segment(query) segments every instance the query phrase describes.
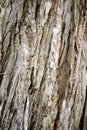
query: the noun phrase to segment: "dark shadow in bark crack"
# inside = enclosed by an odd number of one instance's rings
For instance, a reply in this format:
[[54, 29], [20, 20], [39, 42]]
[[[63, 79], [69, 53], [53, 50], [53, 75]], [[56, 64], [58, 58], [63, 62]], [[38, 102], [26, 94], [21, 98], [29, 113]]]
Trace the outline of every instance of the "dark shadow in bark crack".
[[86, 87], [86, 92], [84, 105], [82, 115], [80, 121], [79, 130], [84, 130], [84, 120], [86, 108], [86, 104], [87, 96], [87, 85]]

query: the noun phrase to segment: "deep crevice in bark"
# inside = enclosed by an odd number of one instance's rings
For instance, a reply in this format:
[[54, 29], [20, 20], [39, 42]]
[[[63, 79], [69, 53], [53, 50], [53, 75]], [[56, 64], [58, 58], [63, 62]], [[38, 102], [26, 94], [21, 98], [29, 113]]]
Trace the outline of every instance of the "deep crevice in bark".
[[86, 92], [84, 105], [82, 115], [80, 121], [79, 130], [84, 130], [84, 120], [86, 108], [87, 95], [87, 85], [86, 88]]

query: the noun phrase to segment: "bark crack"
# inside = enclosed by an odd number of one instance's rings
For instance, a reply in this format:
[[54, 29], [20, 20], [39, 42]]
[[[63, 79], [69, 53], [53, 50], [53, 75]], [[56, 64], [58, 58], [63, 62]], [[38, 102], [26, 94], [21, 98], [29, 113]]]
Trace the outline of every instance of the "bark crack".
[[86, 87], [86, 91], [84, 104], [83, 109], [82, 115], [80, 121], [79, 130], [84, 130], [84, 119], [86, 110], [87, 100], [87, 85]]

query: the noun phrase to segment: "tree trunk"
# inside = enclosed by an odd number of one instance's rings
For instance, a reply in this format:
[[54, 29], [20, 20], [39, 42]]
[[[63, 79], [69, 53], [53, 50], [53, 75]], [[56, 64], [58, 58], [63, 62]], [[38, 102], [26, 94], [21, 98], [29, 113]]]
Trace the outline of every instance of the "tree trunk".
[[87, 130], [87, 105], [86, 101], [87, 95], [87, 88], [86, 90], [87, 82], [87, 55], [86, 57], [87, 47], [87, 1], [85, 0], [0, 0], [0, 130]]

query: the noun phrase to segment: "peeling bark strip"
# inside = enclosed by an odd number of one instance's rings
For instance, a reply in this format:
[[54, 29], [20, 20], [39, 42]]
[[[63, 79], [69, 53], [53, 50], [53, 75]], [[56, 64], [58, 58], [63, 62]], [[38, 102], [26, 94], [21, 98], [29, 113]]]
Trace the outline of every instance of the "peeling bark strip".
[[0, 0], [0, 130], [77, 130], [81, 129], [86, 130], [87, 122], [87, 106], [86, 99], [87, 73], [87, 55], [86, 57], [87, 47], [87, 0], [64, 0], [60, 1], [56, 0]]

